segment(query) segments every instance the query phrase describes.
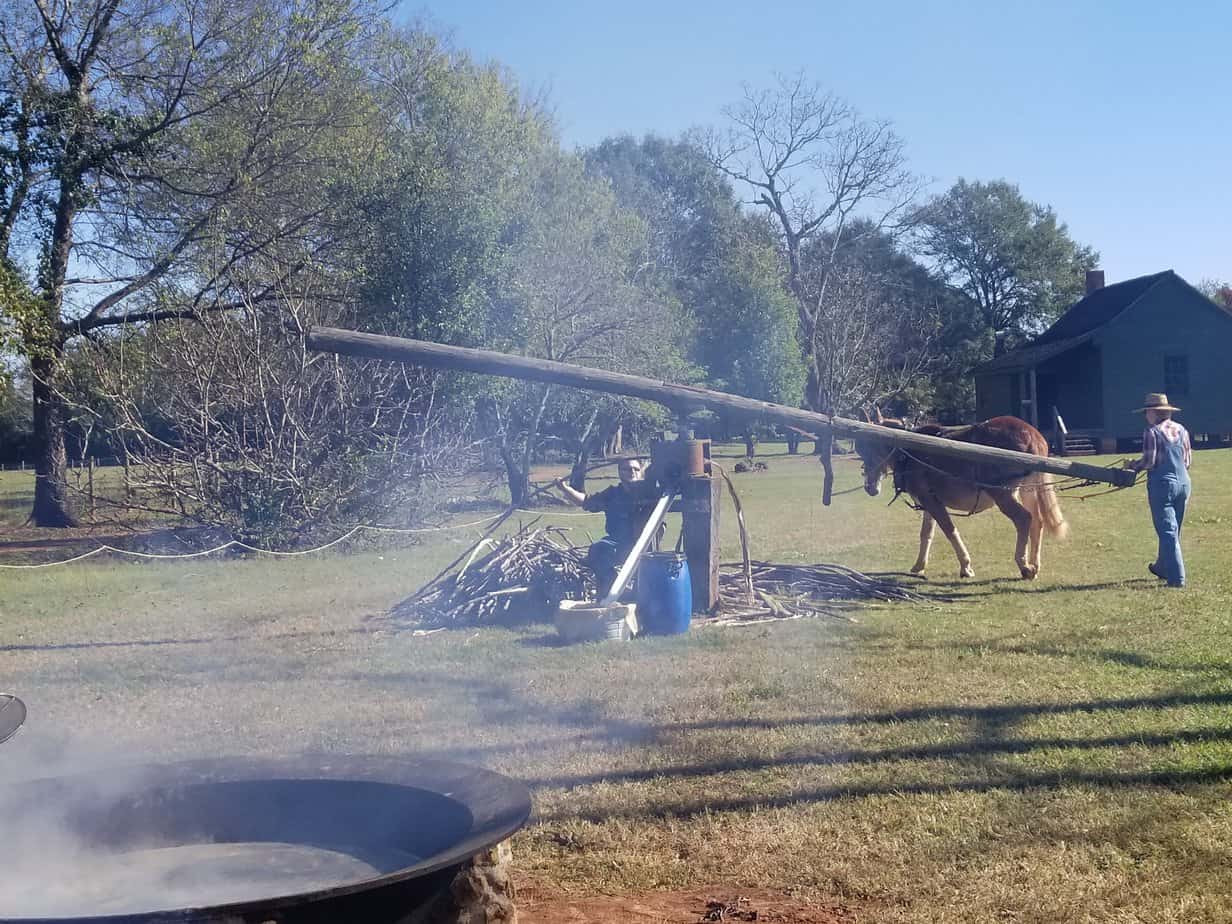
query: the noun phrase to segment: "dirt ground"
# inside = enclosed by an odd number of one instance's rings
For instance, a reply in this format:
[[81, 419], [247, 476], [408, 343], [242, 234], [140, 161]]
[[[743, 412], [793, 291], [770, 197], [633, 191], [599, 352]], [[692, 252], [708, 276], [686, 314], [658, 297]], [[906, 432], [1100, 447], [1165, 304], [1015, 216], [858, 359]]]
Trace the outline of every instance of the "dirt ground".
[[532, 883], [519, 883], [517, 904], [520, 924], [590, 924], [594, 922], [629, 922], [633, 924], [704, 924], [708, 922], [757, 922], [761, 924], [853, 924], [860, 919], [852, 908], [830, 903], [806, 902], [777, 891], [765, 889], [736, 889], [720, 886], [679, 891], [655, 891], [632, 895], [583, 897], [560, 894]]
[[0, 526], [0, 562], [15, 564], [57, 561], [92, 551], [103, 545], [138, 551], [176, 554], [196, 551], [211, 544], [217, 537], [199, 528], [144, 527], [129, 529], [107, 524], [73, 528], [51, 529], [27, 526]]
[[35, 527], [17, 526], [7, 526], [0, 535], [0, 557], [30, 553], [59, 553], [56, 557], [65, 557], [105, 544], [120, 547], [132, 539], [132, 532], [122, 532], [106, 527], [88, 527], [52, 530]]

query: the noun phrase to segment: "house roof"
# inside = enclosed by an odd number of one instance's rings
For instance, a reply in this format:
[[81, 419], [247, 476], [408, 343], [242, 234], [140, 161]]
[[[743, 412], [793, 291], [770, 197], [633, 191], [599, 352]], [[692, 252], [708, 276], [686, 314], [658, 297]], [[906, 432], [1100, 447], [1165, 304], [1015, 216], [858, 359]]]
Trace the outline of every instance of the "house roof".
[[1095, 331], [1109, 323], [1126, 310], [1160, 282], [1170, 277], [1180, 280], [1171, 269], [1162, 272], [1135, 278], [1103, 287], [1091, 293], [1076, 303], [1041, 335], [1026, 345], [975, 367], [972, 372], [976, 374], [1022, 371], [1069, 350], [1091, 339]]
[[1077, 336], [1042, 344], [1038, 341], [995, 358], [976, 367], [973, 372], [978, 374], [1014, 372], [1022, 371], [1070, 350], [1092, 339], [1094, 332], [1090, 331]]
[[1135, 278], [1103, 287], [1088, 295], [1076, 303], [1039, 337], [1032, 341], [1031, 346], [1059, 341], [1092, 332], [1110, 322], [1128, 308], [1156, 284], [1167, 277], [1176, 275], [1171, 269], [1159, 273]]

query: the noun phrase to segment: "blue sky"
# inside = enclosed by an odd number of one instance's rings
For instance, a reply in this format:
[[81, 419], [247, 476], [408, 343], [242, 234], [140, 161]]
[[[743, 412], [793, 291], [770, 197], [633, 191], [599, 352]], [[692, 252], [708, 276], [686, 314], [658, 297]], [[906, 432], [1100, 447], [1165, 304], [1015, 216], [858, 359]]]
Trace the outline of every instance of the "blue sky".
[[1029, 2], [776, 2], [562, 2], [510, 3], [452, 0], [403, 5], [403, 18], [423, 17], [479, 59], [502, 61], [527, 88], [548, 90], [567, 145], [588, 145], [610, 134], [655, 132], [673, 136], [696, 124], [721, 124], [721, 107], [739, 97], [741, 85], [770, 86], [774, 73], [803, 71], [868, 116], [890, 120], [905, 139], [912, 167], [942, 190], [958, 177], [1011, 180], [1031, 199], [1051, 204], [1076, 238], [1099, 249], [1109, 282], [1172, 267], [1189, 280], [1232, 277], [1232, 6], [1214, 2]]

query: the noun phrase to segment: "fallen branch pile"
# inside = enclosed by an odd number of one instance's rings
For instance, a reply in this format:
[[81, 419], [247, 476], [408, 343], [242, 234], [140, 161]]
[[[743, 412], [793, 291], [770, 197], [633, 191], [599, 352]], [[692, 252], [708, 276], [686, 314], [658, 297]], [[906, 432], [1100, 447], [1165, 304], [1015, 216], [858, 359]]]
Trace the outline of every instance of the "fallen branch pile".
[[457, 625], [501, 624], [550, 618], [561, 600], [594, 599], [597, 593], [594, 573], [584, 564], [586, 549], [573, 547], [565, 539], [566, 530], [559, 527], [532, 528], [534, 523], [503, 539], [482, 538], [473, 548], [460, 570], [449, 569], [389, 610], [391, 618], [438, 626]]
[[[793, 565], [751, 561], [723, 565], [720, 574], [720, 615], [713, 621], [718, 624], [736, 624], [770, 618], [795, 618], [826, 616], [849, 619], [840, 612], [842, 603], [861, 601], [896, 602], [924, 602], [932, 600], [893, 581], [879, 579], [840, 565], [822, 563]], [[750, 595], [748, 577], [752, 579]]]

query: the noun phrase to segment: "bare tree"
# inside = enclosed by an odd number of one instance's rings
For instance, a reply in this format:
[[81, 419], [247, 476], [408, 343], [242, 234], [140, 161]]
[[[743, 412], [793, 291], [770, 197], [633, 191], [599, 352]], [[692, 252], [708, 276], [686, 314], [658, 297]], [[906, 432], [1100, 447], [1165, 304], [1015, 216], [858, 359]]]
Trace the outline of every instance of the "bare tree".
[[1196, 287], [1203, 295], [1227, 309], [1232, 309], [1232, 282], [1211, 278], [1207, 278], [1200, 281]]
[[823, 269], [828, 278], [821, 281], [808, 280], [806, 291], [820, 293], [812, 308], [813, 325], [810, 352], [813, 358], [807, 388], [812, 404], [845, 412], [882, 403], [904, 394], [927, 376], [935, 355], [940, 324], [938, 306], [917, 300], [914, 293], [902, 293], [855, 260], [841, 259]]
[[70, 526], [74, 518], [65, 489], [65, 411], [57, 384], [67, 343], [85, 333], [233, 310], [275, 296], [279, 278], [257, 292], [237, 292], [233, 274], [249, 259], [289, 239], [329, 247], [335, 198], [321, 168], [365, 155], [339, 140], [367, 112], [361, 99], [347, 93], [347, 64], [373, 16], [362, 0], [33, 0], [0, 9], [0, 153], [5, 179], [0, 185], [0, 254], [5, 296], [0, 312], [14, 317], [33, 376], [37, 482], [32, 517], [39, 526]]
[[321, 273], [298, 275], [295, 288], [284, 287], [273, 301], [262, 296], [262, 285], [248, 291], [243, 308], [227, 314], [206, 314], [195, 324], [131, 328], [81, 351], [91, 357], [95, 392], [86, 402], [66, 393], [66, 401], [95, 415], [114, 443], [124, 447], [132, 475], [126, 507], [173, 515], [245, 539], [284, 544], [320, 540], [360, 523], [408, 526], [434, 511], [455, 475], [475, 463], [476, 447], [467, 435], [473, 428], [443, 398], [444, 381], [440, 375], [395, 364], [349, 362], [306, 350], [304, 334], [309, 324], [355, 325], [355, 313]]
[[[854, 240], [852, 229], [857, 223], [862, 233], [896, 232], [909, 220], [923, 183], [907, 169], [903, 142], [886, 122], [865, 120], [847, 103], [799, 75], [778, 78], [775, 87], [763, 91], [746, 87], [743, 100], [724, 110], [730, 124], [725, 132], [709, 131], [703, 141], [716, 167], [752, 193], [751, 204], [765, 208], [777, 224], [788, 270], [788, 284], [797, 304], [800, 342], [810, 366], [810, 383], [831, 378], [839, 357], [819, 354], [833, 345], [834, 335], [817, 330], [841, 303], [853, 306], [855, 279], [848, 273], [831, 273], [843, 248]], [[851, 389], [813, 388], [807, 398], [819, 412], [834, 413], [838, 408], [828, 402]], [[845, 291], [841, 299], [831, 298], [827, 287], [841, 281]], [[840, 376], [844, 379], [869, 366], [863, 362]], [[870, 343], [868, 336], [855, 336], [855, 342]], [[824, 238], [827, 246], [809, 246]], [[853, 361], [846, 353], [840, 361]]]

